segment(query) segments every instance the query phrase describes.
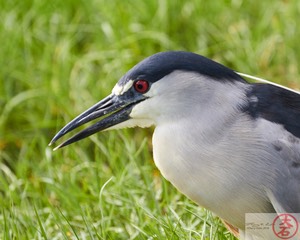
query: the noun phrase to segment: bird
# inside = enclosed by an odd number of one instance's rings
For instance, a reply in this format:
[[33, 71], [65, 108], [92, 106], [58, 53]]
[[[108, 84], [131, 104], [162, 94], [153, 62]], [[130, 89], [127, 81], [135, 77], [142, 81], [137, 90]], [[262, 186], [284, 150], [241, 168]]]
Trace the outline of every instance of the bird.
[[237, 236], [245, 236], [245, 213], [300, 213], [300, 93], [276, 84], [251, 82], [246, 80], [243, 75], [223, 65], [196, 53], [181, 51], [158, 52], [146, 58], [129, 70], [116, 84], [109, 95], [72, 120], [56, 134], [50, 143], [51, 145], [63, 136], [82, 125], [97, 119], [97, 122], [76, 134], [56, 147], [55, 150], [85, 138], [100, 131], [133, 127], [154, 127], [152, 139], [154, 161], [161, 174], [181, 192], [197, 204], [211, 211], [222, 219], [227, 227]]

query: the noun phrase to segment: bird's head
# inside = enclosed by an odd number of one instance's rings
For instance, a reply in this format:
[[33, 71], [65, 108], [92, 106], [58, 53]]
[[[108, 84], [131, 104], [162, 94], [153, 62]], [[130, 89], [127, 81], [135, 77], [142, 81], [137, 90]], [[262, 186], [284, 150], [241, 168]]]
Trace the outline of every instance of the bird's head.
[[[75, 118], [58, 132], [51, 141], [50, 145], [69, 132], [82, 125], [96, 119], [100, 119], [95, 124], [78, 133], [63, 143], [56, 147], [56, 149], [80, 140], [102, 130], [139, 126], [140, 127], [147, 127], [176, 119], [181, 117], [188, 116], [198, 107], [200, 108], [207, 103], [214, 93], [219, 92], [226, 91], [226, 87], [218, 89], [218, 86], [223, 86], [222, 82], [229, 86], [236, 83], [246, 83], [241, 77], [233, 71], [211, 60], [199, 55], [189, 52], [175, 51], [158, 53], [147, 58], [139, 63], [126, 73], [118, 82], [113, 89], [111, 94]], [[218, 101], [222, 101], [221, 97]]]

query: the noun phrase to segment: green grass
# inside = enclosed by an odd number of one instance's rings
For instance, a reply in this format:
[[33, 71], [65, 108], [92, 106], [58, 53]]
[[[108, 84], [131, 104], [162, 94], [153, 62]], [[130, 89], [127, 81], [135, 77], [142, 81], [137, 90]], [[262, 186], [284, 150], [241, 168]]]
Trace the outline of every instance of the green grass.
[[172, 50], [186, 50], [196, 52], [218, 61], [236, 70], [265, 78], [295, 88], [300, 87], [299, 75], [300, 49], [299, 41], [300, 31], [298, 22], [300, 11], [300, 1], [206, 1], [160, 0], [138, 1], [95, 0], [9, 1], [1, 0], [0, 5], [0, 64], [0, 239], [234, 239], [215, 216], [191, 202], [161, 177], [152, 160], [151, 147], [151, 130], [133, 129], [102, 133], [53, 153], [47, 145], [57, 130], [78, 114], [108, 94], [115, 83], [126, 71], [143, 58], [159, 51]]

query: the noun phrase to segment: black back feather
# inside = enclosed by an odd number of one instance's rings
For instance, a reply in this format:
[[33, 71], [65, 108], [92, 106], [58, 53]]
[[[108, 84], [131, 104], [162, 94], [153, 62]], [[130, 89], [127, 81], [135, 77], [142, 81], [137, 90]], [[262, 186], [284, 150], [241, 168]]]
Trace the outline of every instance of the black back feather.
[[[300, 94], [295, 93], [291, 91], [273, 85], [267, 84], [255, 83], [257, 84], [253, 84], [249, 92], [248, 91], [249, 104], [244, 110], [248, 113], [254, 118], [260, 117], [270, 121], [276, 123], [283, 125], [285, 129], [300, 139]], [[256, 97], [258, 101], [252, 101], [250, 100]]]

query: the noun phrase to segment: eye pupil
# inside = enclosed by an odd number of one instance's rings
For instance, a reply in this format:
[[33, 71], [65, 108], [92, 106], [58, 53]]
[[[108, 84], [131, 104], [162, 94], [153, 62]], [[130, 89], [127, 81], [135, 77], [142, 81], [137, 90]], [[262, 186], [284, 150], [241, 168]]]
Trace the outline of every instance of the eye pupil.
[[146, 93], [148, 91], [149, 87], [149, 83], [145, 80], [139, 80], [135, 82], [134, 85], [135, 90], [140, 93]]

